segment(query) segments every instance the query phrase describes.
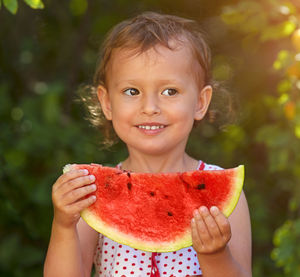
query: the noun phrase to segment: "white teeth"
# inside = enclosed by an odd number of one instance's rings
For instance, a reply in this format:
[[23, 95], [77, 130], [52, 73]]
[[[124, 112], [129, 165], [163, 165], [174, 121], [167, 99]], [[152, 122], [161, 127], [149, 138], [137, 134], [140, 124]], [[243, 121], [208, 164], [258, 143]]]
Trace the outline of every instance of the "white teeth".
[[138, 128], [149, 130], [154, 130], [162, 128], [164, 128], [164, 126], [163, 125], [157, 126], [139, 125]]

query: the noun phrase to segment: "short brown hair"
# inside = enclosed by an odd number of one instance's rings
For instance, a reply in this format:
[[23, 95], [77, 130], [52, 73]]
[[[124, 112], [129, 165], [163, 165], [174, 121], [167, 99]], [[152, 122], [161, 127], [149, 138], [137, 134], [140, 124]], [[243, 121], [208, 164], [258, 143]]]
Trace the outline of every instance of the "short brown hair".
[[90, 114], [89, 121], [96, 127], [102, 129], [104, 136], [104, 144], [111, 145], [114, 141], [114, 134], [111, 122], [106, 120], [101, 110], [101, 107], [97, 98], [97, 87], [100, 85], [106, 86], [106, 82], [107, 78], [106, 74], [107, 68], [111, 58], [113, 50], [118, 49], [129, 49], [134, 50], [138, 53], [142, 53], [154, 47], [159, 44], [173, 50], [169, 42], [173, 40], [190, 43], [188, 45], [195, 60], [200, 66], [201, 73], [197, 74], [197, 81], [204, 82], [204, 85], [210, 85], [214, 88], [218, 84], [212, 79], [211, 68], [211, 52], [203, 32], [196, 21], [183, 18], [178, 16], [161, 14], [156, 12], [145, 12], [135, 17], [121, 22], [109, 31], [101, 47], [100, 55], [94, 78], [93, 86], [88, 87], [84, 90], [82, 90], [81, 97], [87, 107]]

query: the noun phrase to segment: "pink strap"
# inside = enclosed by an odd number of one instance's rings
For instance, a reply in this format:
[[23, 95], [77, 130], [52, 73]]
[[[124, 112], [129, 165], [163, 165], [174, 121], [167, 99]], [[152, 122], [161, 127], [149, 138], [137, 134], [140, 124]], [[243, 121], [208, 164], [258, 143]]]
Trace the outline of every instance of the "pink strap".
[[160, 277], [159, 271], [157, 265], [155, 257], [157, 256], [157, 253], [155, 252], [153, 252], [151, 258], [151, 272], [150, 277]]

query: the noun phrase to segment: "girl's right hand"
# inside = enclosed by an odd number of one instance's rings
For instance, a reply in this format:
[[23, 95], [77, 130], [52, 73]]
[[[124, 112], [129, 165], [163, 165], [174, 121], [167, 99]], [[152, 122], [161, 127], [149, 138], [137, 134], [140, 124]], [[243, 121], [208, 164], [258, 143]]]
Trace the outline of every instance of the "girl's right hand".
[[97, 196], [93, 195], [86, 197], [89, 193], [90, 194], [96, 190], [96, 185], [92, 184], [95, 180], [94, 176], [89, 174], [88, 170], [84, 169], [78, 170], [72, 170], [67, 172], [60, 176], [54, 184], [52, 188], [52, 199], [54, 207], [54, 222], [60, 226], [68, 228], [75, 226], [80, 218], [80, 212], [95, 202]]

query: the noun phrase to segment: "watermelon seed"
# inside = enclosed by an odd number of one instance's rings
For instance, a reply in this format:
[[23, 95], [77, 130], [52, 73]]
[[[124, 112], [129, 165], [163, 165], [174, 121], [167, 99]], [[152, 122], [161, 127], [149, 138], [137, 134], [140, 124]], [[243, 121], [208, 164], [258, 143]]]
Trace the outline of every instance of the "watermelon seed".
[[167, 199], [170, 197], [168, 195], [164, 195], [164, 198]]
[[168, 212], [168, 216], [173, 216], [173, 213], [169, 211]]
[[128, 189], [131, 190], [132, 186], [132, 185], [129, 181], [127, 184]]
[[198, 184], [197, 187], [198, 191], [199, 190], [205, 189], [205, 184]]
[[108, 188], [109, 187], [109, 183], [105, 183], [105, 188]]
[[131, 175], [130, 172], [127, 172], [127, 175], [130, 179]]
[[150, 194], [151, 196], [155, 196], [155, 192], [151, 191]]

